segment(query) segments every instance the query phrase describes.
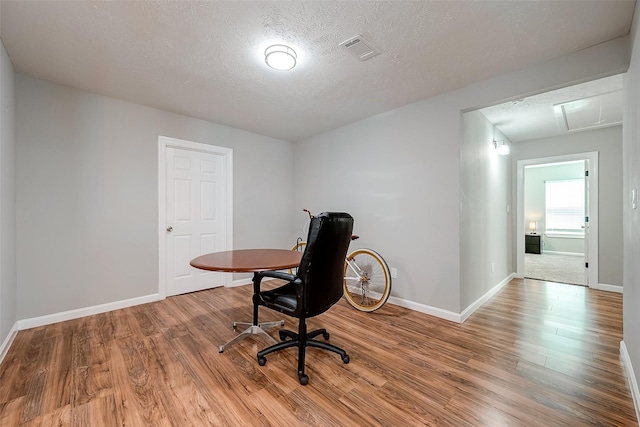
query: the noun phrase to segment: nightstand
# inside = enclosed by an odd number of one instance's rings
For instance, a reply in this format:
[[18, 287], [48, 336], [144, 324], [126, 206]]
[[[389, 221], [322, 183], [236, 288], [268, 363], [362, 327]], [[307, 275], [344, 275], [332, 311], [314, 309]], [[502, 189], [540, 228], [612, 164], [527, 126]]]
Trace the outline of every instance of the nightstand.
[[538, 234], [525, 234], [525, 253], [541, 254], [541, 236]]

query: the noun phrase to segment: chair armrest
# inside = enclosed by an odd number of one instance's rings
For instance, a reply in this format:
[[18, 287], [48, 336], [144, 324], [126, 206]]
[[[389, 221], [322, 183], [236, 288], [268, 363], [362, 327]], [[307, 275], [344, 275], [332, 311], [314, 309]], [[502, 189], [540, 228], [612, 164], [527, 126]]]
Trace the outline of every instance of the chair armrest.
[[296, 275], [281, 271], [275, 271], [269, 270], [267, 271], [255, 272], [253, 279], [254, 290], [254, 294], [258, 294], [260, 291], [260, 284], [263, 278], [274, 278], [284, 280], [290, 282], [294, 282], [299, 279]]
[[270, 271], [266, 271], [258, 272], [254, 273], [254, 277], [259, 278], [260, 282], [264, 277], [275, 278], [284, 280], [289, 281], [293, 281], [296, 279], [296, 275], [281, 271], [274, 271], [268, 270]]

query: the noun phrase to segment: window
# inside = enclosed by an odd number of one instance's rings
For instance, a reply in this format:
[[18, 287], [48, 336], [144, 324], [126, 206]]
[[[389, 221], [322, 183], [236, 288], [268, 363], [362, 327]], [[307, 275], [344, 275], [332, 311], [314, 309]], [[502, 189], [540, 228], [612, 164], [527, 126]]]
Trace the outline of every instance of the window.
[[559, 234], [584, 235], [585, 209], [585, 201], [584, 178], [567, 180], [549, 181], [545, 181], [545, 197], [546, 201], [545, 210], [545, 225], [546, 233], [555, 234]]

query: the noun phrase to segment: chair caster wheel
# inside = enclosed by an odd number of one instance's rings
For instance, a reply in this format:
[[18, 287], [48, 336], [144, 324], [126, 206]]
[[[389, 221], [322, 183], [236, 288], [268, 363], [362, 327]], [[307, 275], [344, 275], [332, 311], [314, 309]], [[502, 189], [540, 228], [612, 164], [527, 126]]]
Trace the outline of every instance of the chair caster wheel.
[[344, 364], [348, 364], [350, 361], [350, 359], [348, 355], [344, 355], [346, 356], [342, 357], [342, 360]]
[[260, 366], [264, 366], [265, 365], [267, 361], [266, 357], [262, 356], [258, 356], [257, 359]]
[[329, 340], [330, 336], [331, 335], [327, 332], [323, 333], [323, 336], [324, 340]]
[[299, 375], [299, 381], [302, 386], [303, 384], [303, 386], [308, 384], [309, 378], [306, 374], [301, 374], [303, 375]]

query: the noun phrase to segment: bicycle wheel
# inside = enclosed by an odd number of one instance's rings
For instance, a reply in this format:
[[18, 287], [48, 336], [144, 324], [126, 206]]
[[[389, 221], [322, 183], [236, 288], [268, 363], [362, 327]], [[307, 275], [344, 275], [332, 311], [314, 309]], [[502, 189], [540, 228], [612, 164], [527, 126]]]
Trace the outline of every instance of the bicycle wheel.
[[[304, 250], [306, 246], [306, 241], [299, 240], [292, 248], [291, 250], [294, 251], [304, 252]], [[295, 270], [291, 268], [287, 271], [291, 274], [295, 274], [297, 271], [297, 269]]]
[[359, 249], [350, 253], [345, 261], [344, 274], [344, 294], [346, 299], [352, 306], [361, 311], [370, 312], [377, 310], [385, 304], [390, 294], [391, 288], [391, 278], [389, 269], [385, 261], [379, 254], [372, 250], [368, 249]]

